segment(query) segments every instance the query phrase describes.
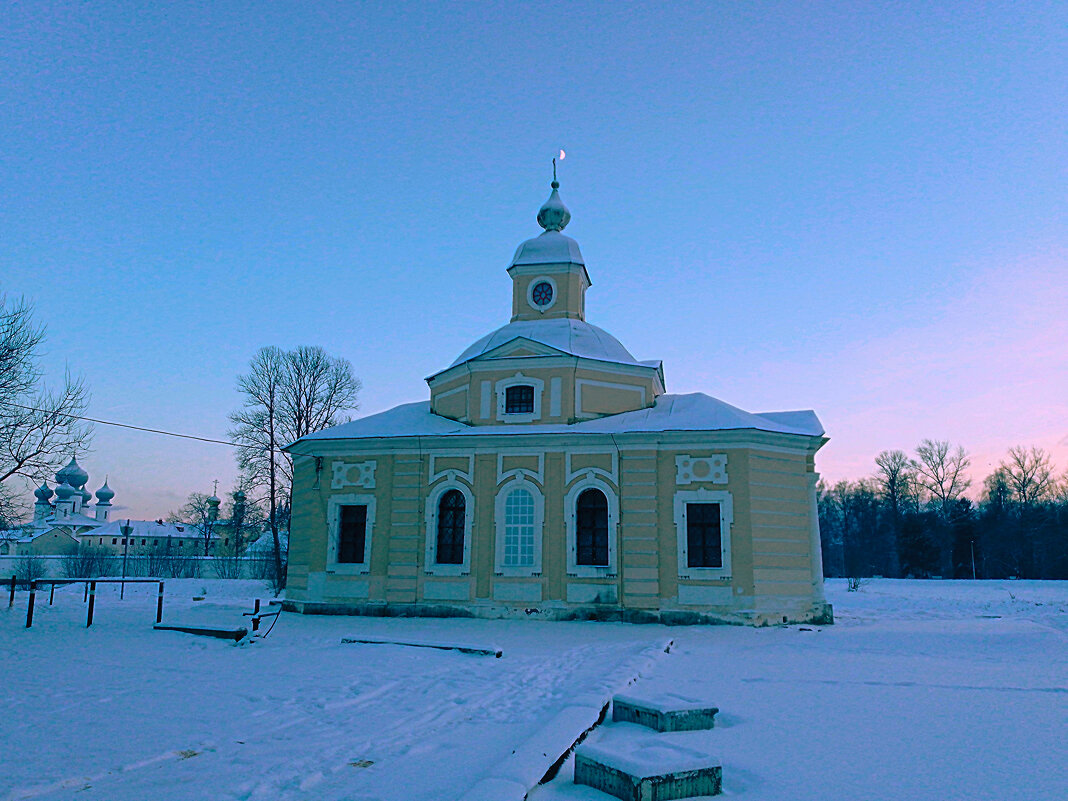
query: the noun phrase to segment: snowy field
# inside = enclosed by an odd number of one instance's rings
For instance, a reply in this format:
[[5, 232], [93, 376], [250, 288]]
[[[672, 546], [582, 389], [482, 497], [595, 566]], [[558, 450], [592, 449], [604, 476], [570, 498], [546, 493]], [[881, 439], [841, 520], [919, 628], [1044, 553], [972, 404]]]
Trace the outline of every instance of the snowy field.
[[[498, 788], [497, 799], [514, 797], [518, 777], [539, 775], [602, 699], [638, 676], [629, 693], [670, 689], [706, 698], [721, 709], [714, 731], [659, 735], [712, 752], [723, 762], [725, 795], [747, 799], [1000, 799], [1053, 801], [1068, 798], [1068, 582], [936, 582], [873, 580], [851, 594], [839, 580], [827, 583], [838, 623], [829, 627], [668, 627], [603, 624], [282, 616], [270, 638], [246, 645], [154, 630], [155, 585], [134, 585], [120, 603], [116, 586], [102, 590], [93, 627], [86, 630], [81, 586], [58, 589], [53, 607], [39, 594], [32, 629], [24, 630], [26, 593], [21, 591], [12, 610], [0, 606], [2, 745], [0, 749], [0, 799], [59, 799], [225, 801], [231, 799], [356, 801], [459, 798], [473, 789]], [[168, 581], [165, 620], [240, 625], [253, 597], [269, 597], [257, 582]], [[504, 658], [395, 646], [341, 644], [341, 637], [375, 637], [500, 647]], [[531, 792], [531, 801], [610, 798], [572, 784], [570, 759], [555, 780]], [[608, 723], [590, 737], [612, 732]]]

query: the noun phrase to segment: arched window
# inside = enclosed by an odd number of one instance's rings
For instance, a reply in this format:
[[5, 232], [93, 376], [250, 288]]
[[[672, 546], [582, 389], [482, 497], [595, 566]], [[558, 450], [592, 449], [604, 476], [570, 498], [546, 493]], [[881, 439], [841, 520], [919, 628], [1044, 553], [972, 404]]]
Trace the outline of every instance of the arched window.
[[436, 563], [441, 564], [462, 564], [464, 560], [464, 545], [466, 502], [463, 494], [458, 489], [451, 489], [442, 495], [438, 505], [436, 541]]
[[520, 488], [509, 492], [505, 502], [505, 522], [503, 564], [506, 567], [532, 567], [535, 562], [535, 505], [533, 496], [528, 490]]
[[597, 489], [591, 488], [583, 491], [579, 496], [576, 503], [576, 564], [590, 566], [609, 566], [609, 526], [608, 501], [604, 493]]

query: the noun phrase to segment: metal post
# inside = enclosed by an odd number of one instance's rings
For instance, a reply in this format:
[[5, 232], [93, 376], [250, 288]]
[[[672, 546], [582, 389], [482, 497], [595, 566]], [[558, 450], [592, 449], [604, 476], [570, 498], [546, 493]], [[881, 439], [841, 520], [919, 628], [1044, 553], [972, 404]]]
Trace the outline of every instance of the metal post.
[[157, 623], [161, 623], [162, 619], [164, 595], [164, 582], [160, 581], [158, 585], [157, 613], [156, 620]]
[[972, 568], [973, 580], [977, 579], [976, 578], [975, 558], [974, 553], [974, 539], [972, 539], [970, 543], [971, 551], [971, 564]]
[[84, 584], [83, 603], [87, 602], [88, 598], [89, 582], [85, 580]]
[[252, 618], [252, 631], [254, 632], [258, 631], [260, 621], [259, 616], [261, 601], [257, 597], [254, 604], [254, 612]]
[[36, 586], [37, 582], [35, 580], [30, 582], [30, 592], [27, 611], [26, 628], [30, 628], [32, 625], [33, 614], [35, 602], [36, 590]]
[[124, 598], [125, 579], [127, 568], [127, 559], [130, 536], [133, 530], [130, 524], [130, 520], [127, 519], [126, 524], [120, 528], [123, 535], [123, 541], [124, 547], [122, 573], [122, 579], [120, 591], [120, 601]]
[[55, 585], [54, 581], [50, 586], [50, 591], [49, 606], [53, 605], [54, 597]]
[[11, 582], [9, 600], [9, 608], [13, 606], [15, 596], [16, 586], [16, 575], [13, 574], [11, 578]]
[[90, 627], [92, 624], [94, 611], [97, 581], [90, 582], [89, 602], [86, 628]]

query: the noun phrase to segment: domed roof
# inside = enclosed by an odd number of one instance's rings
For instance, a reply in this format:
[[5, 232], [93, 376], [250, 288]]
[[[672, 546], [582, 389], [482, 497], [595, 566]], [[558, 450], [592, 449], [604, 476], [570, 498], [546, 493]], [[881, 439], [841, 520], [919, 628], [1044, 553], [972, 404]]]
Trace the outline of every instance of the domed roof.
[[42, 485], [34, 491], [34, 495], [39, 501], [47, 503], [54, 494], [52, 490], [48, 487], [46, 482], [42, 482]]
[[107, 478], [102, 487], [96, 491], [95, 495], [97, 500], [98, 505], [107, 505], [114, 498], [115, 494], [109, 487], [107, 483]]
[[80, 489], [80, 493], [82, 500], [83, 505], [86, 505], [90, 503], [92, 499], [92, 494], [84, 487]]
[[68, 483], [64, 482], [59, 484], [56, 488], [55, 493], [57, 500], [63, 501], [68, 499], [78, 491]]
[[76, 458], [72, 456], [71, 461], [55, 475], [56, 484], [68, 483], [72, 488], [78, 488], [84, 486], [89, 477], [86, 471], [81, 468], [76, 461]]
[[561, 199], [558, 191], [559, 183], [554, 179], [551, 185], [552, 191], [550, 196], [539, 210], [537, 217], [538, 224], [547, 231], [562, 231], [571, 219], [571, 214]]
[[641, 365], [618, 340], [606, 331], [581, 320], [562, 318], [555, 319], [525, 320], [512, 322], [481, 338], [465, 350], [449, 367], [454, 367], [491, 351], [516, 339], [526, 339], [534, 341], [571, 355], [602, 361], [633, 365]]
[[577, 241], [555, 230], [547, 230], [537, 237], [524, 241], [519, 245], [511, 262], [511, 266], [533, 264], [552, 264], [571, 263], [585, 266]]

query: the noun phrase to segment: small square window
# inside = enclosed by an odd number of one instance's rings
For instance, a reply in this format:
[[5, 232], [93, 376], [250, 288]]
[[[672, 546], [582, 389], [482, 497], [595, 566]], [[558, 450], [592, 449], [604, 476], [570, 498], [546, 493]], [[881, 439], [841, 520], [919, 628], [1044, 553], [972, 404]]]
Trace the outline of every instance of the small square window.
[[505, 399], [505, 414], [532, 414], [534, 411], [534, 387], [530, 385], [517, 385], [506, 388]]

